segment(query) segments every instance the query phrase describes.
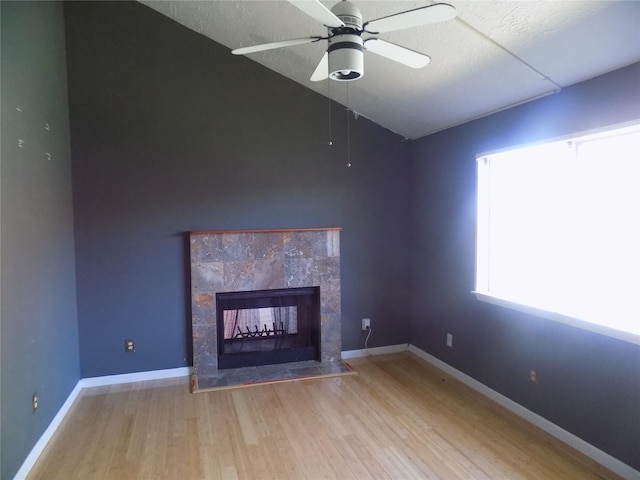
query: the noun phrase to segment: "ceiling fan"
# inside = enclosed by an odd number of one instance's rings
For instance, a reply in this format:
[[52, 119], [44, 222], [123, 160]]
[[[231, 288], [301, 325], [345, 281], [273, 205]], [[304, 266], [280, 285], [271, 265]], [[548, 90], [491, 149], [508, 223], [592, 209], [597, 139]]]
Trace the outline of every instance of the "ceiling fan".
[[364, 73], [364, 50], [368, 51], [413, 68], [422, 68], [429, 64], [431, 57], [376, 37], [362, 38], [363, 34], [373, 35], [449, 20], [456, 16], [455, 7], [445, 3], [438, 3], [402, 12], [363, 23], [362, 16], [358, 8], [348, 0], [344, 0], [333, 6], [330, 10], [317, 0], [287, 0], [294, 6], [325, 26], [328, 30], [327, 36], [312, 36], [235, 49], [231, 52], [236, 55], [241, 55], [324, 40], [328, 40], [328, 48], [311, 76], [310, 81], [321, 81], [328, 78], [339, 81], [351, 81], [362, 77]]

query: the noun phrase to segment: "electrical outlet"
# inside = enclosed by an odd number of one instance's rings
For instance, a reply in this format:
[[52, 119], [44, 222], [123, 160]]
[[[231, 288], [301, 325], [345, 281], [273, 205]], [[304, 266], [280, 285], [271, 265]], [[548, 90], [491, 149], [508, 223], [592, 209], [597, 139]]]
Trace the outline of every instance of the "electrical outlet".
[[33, 393], [32, 398], [32, 411], [34, 412], [38, 409], [39, 403], [39, 397], [37, 391]]
[[371, 324], [370, 326], [371, 320], [368, 318], [363, 318], [362, 321], [362, 330], [365, 331], [371, 328]]
[[130, 353], [135, 352], [135, 343], [133, 339], [126, 339], [125, 342], [125, 352]]
[[536, 369], [532, 368], [531, 368], [529, 372], [529, 381], [532, 383], [537, 384], [538, 382], [538, 373]]
[[453, 341], [453, 336], [451, 333], [447, 333], [446, 341], [446, 345], [449, 347], [452, 347]]

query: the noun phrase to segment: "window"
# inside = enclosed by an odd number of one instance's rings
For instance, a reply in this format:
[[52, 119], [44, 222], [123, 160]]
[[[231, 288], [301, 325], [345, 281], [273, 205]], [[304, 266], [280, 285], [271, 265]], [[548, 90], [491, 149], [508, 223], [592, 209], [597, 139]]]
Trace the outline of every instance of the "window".
[[640, 124], [608, 131], [478, 157], [478, 209], [476, 295], [480, 299], [519, 309], [640, 344]]

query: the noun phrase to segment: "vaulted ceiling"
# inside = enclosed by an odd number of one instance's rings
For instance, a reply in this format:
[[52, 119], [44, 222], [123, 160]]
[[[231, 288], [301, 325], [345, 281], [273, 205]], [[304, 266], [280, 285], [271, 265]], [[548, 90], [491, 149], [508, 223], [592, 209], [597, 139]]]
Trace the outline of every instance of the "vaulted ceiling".
[[[250, 54], [249, 58], [305, 86], [346, 106], [353, 111], [408, 139], [414, 139], [544, 96], [556, 93], [565, 87], [640, 61], [640, 2], [613, 0], [521, 0], [449, 0], [458, 13], [453, 20], [381, 34], [380, 38], [429, 55], [432, 63], [421, 69], [412, 69], [366, 51], [363, 78], [349, 82], [324, 81], [312, 82], [310, 77], [325, 51], [327, 42], [323, 41]], [[287, 1], [164, 1], [142, 0], [144, 4], [231, 49], [295, 38], [327, 34], [326, 28]], [[364, 20], [371, 20], [431, 4], [427, 1], [356, 1]], [[229, 68], [247, 59], [229, 54]], [[337, 2], [322, 2], [328, 9]]]

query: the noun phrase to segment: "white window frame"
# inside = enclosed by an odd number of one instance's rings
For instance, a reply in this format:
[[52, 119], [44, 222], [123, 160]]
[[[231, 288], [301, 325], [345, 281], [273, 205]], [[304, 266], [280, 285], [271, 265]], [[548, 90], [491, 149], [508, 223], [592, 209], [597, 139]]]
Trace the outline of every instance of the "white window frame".
[[[482, 222], [483, 210], [489, 207], [484, 203], [486, 199], [481, 198], [481, 183], [487, 180], [481, 177], [486, 169], [481, 168], [479, 163], [484, 161], [489, 156], [504, 152], [537, 145], [543, 145], [561, 141], [582, 140], [586, 137], [595, 137], [599, 135], [606, 135], [612, 131], [628, 128], [632, 129], [640, 127], [640, 120], [607, 127], [594, 131], [584, 132], [566, 137], [546, 141], [492, 152], [487, 152], [477, 155], [476, 159], [478, 163], [478, 174], [477, 183], [478, 188], [477, 201], [478, 217], [476, 236], [476, 287], [472, 292], [478, 300], [486, 302], [565, 324], [640, 345], [640, 335], [572, 317], [556, 312], [544, 310], [530, 305], [526, 305], [506, 298], [502, 298], [491, 292], [487, 285], [489, 277], [488, 270], [488, 260], [482, 261], [478, 260], [485, 256], [488, 249], [488, 225]], [[638, 302], [640, 302], [640, 292], [638, 292]]]

